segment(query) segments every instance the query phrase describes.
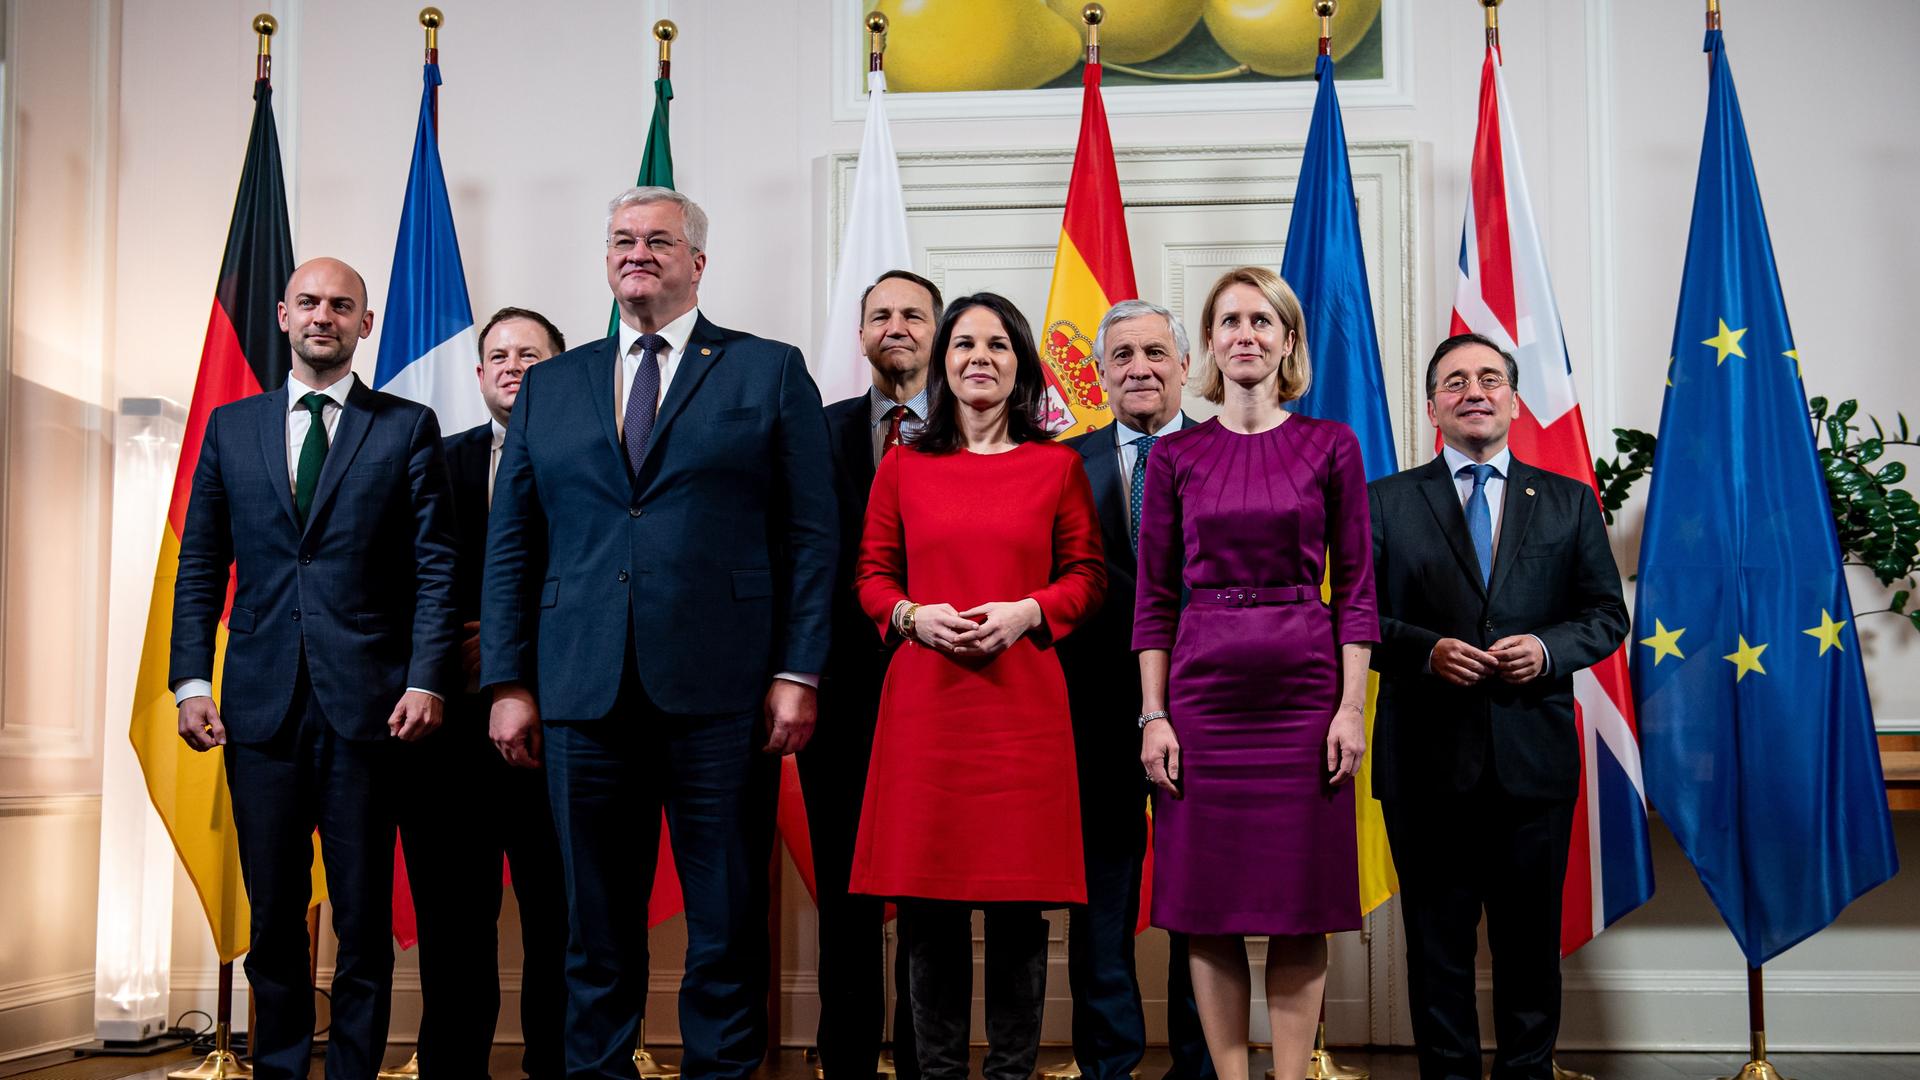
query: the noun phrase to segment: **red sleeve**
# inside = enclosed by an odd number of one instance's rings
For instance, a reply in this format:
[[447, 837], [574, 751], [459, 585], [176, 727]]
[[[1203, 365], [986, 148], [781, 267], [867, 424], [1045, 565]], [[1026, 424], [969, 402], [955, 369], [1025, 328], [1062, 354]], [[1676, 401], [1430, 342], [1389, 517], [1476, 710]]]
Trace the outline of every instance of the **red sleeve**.
[[1053, 524], [1053, 563], [1050, 583], [1030, 595], [1041, 607], [1043, 625], [1032, 632], [1037, 644], [1046, 645], [1065, 636], [1097, 612], [1105, 597], [1107, 582], [1101, 533], [1091, 489], [1077, 452], [1067, 458], [1061, 493], [1056, 505]]
[[854, 588], [861, 609], [872, 619], [883, 639], [891, 634], [891, 615], [900, 600], [906, 600], [906, 557], [903, 525], [899, 508], [900, 462], [907, 450], [897, 450], [885, 455], [880, 462], [870, 493], [855, 574]]

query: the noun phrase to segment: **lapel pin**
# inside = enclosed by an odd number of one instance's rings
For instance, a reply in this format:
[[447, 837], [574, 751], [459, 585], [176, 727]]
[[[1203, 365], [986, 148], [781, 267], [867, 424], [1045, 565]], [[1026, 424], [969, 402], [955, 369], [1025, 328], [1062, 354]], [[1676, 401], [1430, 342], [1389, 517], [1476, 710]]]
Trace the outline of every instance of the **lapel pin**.
[[1525, 494], [1530, 497], [1535, 495], [1535, 491], [1532, 487], [1525, 488]]
[[700, 351], [702, 356], [707, 356], [711, 355], [711, 349], [706, 347], [702, 347]]

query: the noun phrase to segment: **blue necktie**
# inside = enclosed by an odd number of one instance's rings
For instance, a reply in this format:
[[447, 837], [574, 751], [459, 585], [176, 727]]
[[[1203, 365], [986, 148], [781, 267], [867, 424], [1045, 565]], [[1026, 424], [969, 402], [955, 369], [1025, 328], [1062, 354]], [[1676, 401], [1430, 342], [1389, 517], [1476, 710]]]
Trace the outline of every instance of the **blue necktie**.
[[1136, 453], [1130, 475], [1129, 498], [1130, 526], [1130, 538], [1136, 551], [1143, 504], [1144, 487], [1149, 454], [1158, 436], [1147, 435], [1134, 440]]
[[1461, 476], [1470, 472], [1473, 483], [1472, 490], [1464, 506], [1469, 532], [1480, 566], [1483, 586], [1489, 584], [1494, 557], [1490, 507], [1486, 494], [1486, 484], [1495, 473], [1495, 467], [1489, 464], [1469, 464], [1460, 470]]
[[657, 334], [644, 334], [634, 342], [641, 354], [627, 400], [623, 424], [623, 437], [631, 475], [637, 477], [646, 454], [656, 419], [661, 385], [661, 369], [658, 361], [659, 353], [668, 346], [665, 338]]

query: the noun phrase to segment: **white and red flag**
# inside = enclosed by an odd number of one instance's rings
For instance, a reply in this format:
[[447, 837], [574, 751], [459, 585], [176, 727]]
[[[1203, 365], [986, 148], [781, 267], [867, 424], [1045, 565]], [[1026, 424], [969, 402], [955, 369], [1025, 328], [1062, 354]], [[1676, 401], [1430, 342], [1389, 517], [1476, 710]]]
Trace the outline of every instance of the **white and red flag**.
[[[1503, 76], [1501, 51], [1495, 41], [1487, 49], [1480, 86], [1478, 114], [1451, 332], [1477, 332], [1509, 350], [1518, 361], [1521, 411], [1509, 437], [1514, 456], [1526, 462], [1595, 485], [1595, 475], [1563, 331], [1529, 197]], [[1653, 884], [1640, 753], [1625, 654], [1623, 649], [1573, 678], [1583, 765], [1563, 897], [1562, 953], [1570, 953], [1651, 896]]]

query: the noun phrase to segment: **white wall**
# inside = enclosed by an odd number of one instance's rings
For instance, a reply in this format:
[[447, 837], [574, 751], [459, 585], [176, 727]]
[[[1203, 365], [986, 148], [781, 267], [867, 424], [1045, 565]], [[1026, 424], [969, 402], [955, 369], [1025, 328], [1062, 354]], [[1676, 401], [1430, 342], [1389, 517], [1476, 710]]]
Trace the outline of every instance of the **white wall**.
[[[633, 178], [650, 108], [651, 20], [668, 14], [683, 28], [674, 68], [676, 180], [714, 215], [703, 308], [721, 323], [813, 346], [826, 287], [825, 156], [858, 147], [858, 122], [834, 122], [828, 89], [835, 8], [858, 0], [576, 1], [562, 6], [469, 0], [443, 6], [441, 140], [475, 311], [510, 303], [544, 309], [578, 342], [599, 334], [608, 306], [600, 259], [604, 199]], [[22, 212], [29, 174], [60, 199], [18, 229], [14, 372], [80, 403], [74, 423], [126, 396], [189, 397], [245, 139], [257, 1], [12, 2], [21, 31], [39, 35], [13, 54], [41, 58], [54, 43], [95, 56], [92, 18], [111, 21], [105, 83], [90, 73], [48, 106], [72, 111], [85, 86], [106, 86], [114, 123], [106, 148], [75, 136], [56, 156], [22, 159]], [[1508, 85], [1595, 450], [1607, 450], [1614, 424], [1656, 425], [1706, 97], [1698, 5], [1660, 0], [1566, 0], [1504, 9]], [[1730, 2], [1727, 31], [1810, 391], [1866, 399], [1868, 409], [1916, 408], [1900, 330], [1920, 222], [1904, 192], [1920, 155], [1908, 121], [1920, 100], [1907, 55], [1920, 35], [1920, 8], [1900, 0], [1873, 0], [1822, 13], [1790, 0]], [[277, 97], [298, 256], [340, 255], [365, 272], [381, 308], [418, 104], [421, 38], [411, 7], [373, 0], [270, 0], [284, 30], [275, 41]], [[1415, 144], [1416, 356], [1440, 338], [1450, 303], [1481, 50], [1479, 7], [1464, 1], [1399, 0], [1409, 22], [1411, 104], [1347, 109], [1349, 138]], [[1646, 972], [1734, 974], [1723, 928], [1692, 896], [1690, 873], [1663, 848], [1659, 897], [1577, 959], [1571, 970], [1594, 987], [1630, 988]], [[1920, 908], [1912, 880], [1898, 880], [1871, 900], [1880, 915], [1802, 946], [1788, 960], [1920, 1015], [1907, 973], [1920, 961], [1908, 913]], [[1117, 146], [1295, 143], [1305, 137], [1306, 108], [1144, 115], [1113, 108]], [[1072, 113], [1046, 117], [895, 121], [900, 150], [1067, 148], [1078, 123]], [[1920, 724], [1914, 637], [1888, 621], [1861, 627], [1879, 714]], [[785, 917], [790, 1036], [808, 1031], [813, 915], [793, 885]], [[212, 965], [189, 890], [177, 889], [176, 1003], [202, 1000]], [[18, 633], [7, 634], [7, 708], [75, 679], [99, 717], [99, 672], [31, 669]], [[58, 316], [81, 332], [80, 359], [33, 366], [22, 333]], [[1715, 1001], [1697, 1020], [1703, 1041], [1737, 1046], [1742, 1022]], [[135, 626], [120, 606], [145, 604], [146, 582], [114, 580], [115, 627]], [[74, 264], [101, 227], [112, 259]], [[1630, 512], [1615, 546], [1630, 567], [1638, 518]], [[21, 588], [20, 539], [9, 529], [10, 588]], [[678, 964], [671, 924], [655, 952], [662, 969]], [[657, 1033], [672, 1023], [664, 986], [653, 1007]], [[1807, 1042], [1850, 1037], [1844, 1015]], [[118, 737], [124, 717], [109, 716], [87, 737]], [[1618, 1025], [1601, 1024], [1594, 1041], [1633, 1041]], [[12, 433], [15, 494], [26, 460]], [[401, 1001], [395, 1031], [407, 1030], [412, 1006]], [[360, 352], [369, 373], [377, 341]]]

